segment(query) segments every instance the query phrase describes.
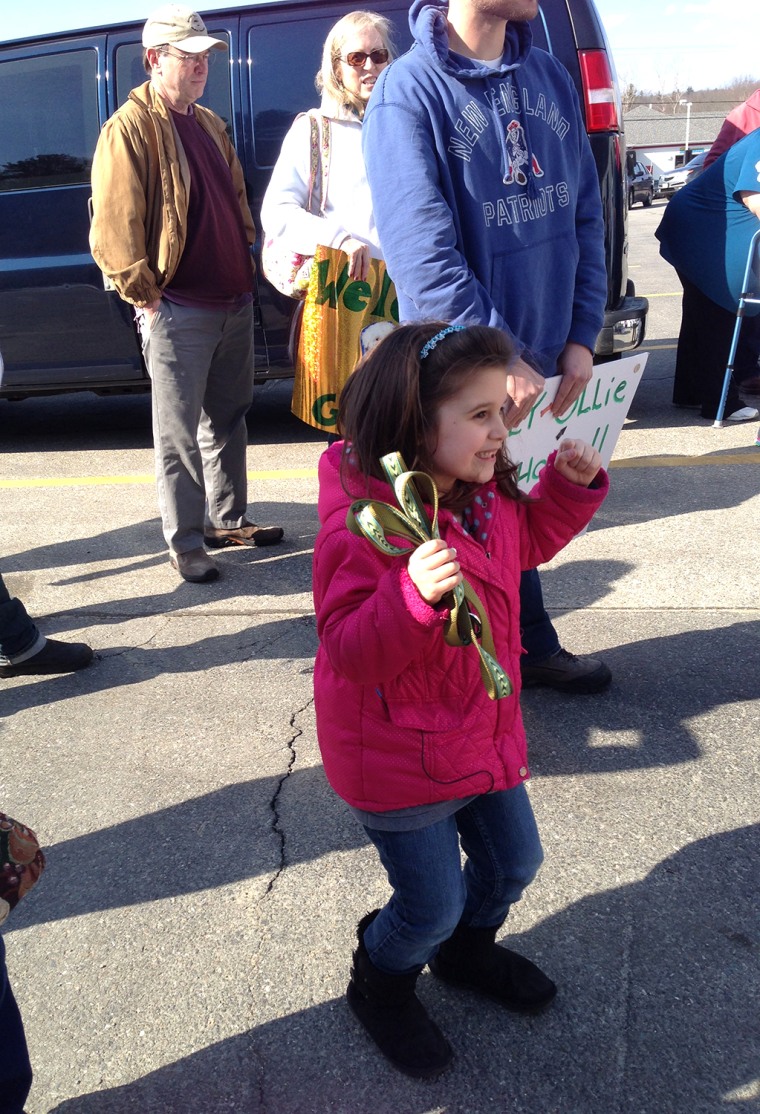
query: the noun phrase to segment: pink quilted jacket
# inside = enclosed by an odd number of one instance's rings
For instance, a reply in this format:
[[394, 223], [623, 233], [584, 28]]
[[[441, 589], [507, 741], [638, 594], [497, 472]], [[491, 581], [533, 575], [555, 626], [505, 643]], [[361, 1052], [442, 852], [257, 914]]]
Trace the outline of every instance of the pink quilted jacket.
[[[520, 674], [519, 583], [521, 571], [548, 561], [588, 523], [608, 492], [608, 477], [601, 471], [592, 490], [573, 485], [553, 469], [553, 456], [542, 471], [531, 503], [519, 504], [502, 496], [491, 483], [479, 490], [492, 515], [486, 547], [468, 535], [448, 511], [439, 513], [439, 529], [448, 544], [456, 547], [462, 570], [483, 602], [493, 630], [497, 659], [511, 678], [515, 691], [511, 697], [490, 701], [482, 682], [475, 647], [448, 647], [442, 629], [446, 613], [425, 604], [408, 576], [405, 558], [382, 556], [368, 541], [349, 532], [344, 521], [352, 499], [366, 497], [365, 478], [359, 479], [353, 497], [343, 490], [340, 474], [341, 441], [324, 452], [319, 464], [319, 512], [321, 527], [315, 545], [313, 587], [319, 639], [314, 682], [318, 739], [326, 774], [335, 791], [352, 806], [371, 811], [385, 811], [510, 788], [529, 777], [525, 736], [519, 704]], [[391, 486], [371, 479], [370, 497], [395, 504]]]

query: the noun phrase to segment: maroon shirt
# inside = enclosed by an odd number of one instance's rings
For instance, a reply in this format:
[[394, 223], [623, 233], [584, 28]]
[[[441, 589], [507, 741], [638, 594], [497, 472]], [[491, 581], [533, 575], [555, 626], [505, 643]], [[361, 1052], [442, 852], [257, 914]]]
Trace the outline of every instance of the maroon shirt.
[[222, 308], [243, 300], [250, 295], [253, 288], [253, 277], [250, 252], [240, 207], [229, 167], [213, 139], [199, 123], [193, 111], [186, 115], [172, 112], [172, 119], [187, 157], [191, 178], [185, 247], [176, 273], [164, 292], [170, 301], [206, 308]]

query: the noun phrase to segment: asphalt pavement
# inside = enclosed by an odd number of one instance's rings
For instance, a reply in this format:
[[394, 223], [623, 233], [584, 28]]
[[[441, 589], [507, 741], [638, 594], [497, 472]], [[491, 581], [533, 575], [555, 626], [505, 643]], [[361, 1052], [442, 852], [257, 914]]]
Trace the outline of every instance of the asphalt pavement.
[[262, 388], [250, 425], [251, 510], [259, 522], [283, 522], [287, 539], [281, 548], [222, 552], [223, 578], [210, 585], [183, 584], [166, 561], [155, 504], [147, 399], [66, 399], [0, 405], [3, 573], [46, 633], [91, 642], [98, 659], [79, 675], [0, 681], [0, 807], [35, 827], [48, 853], [48, 869], [5, 926], [9, 968], [23, 1014], [36, 1075], [28, 1114], [218, 1114], [709, 1114], [760, 1111], [760, 616], [758, 608], [758, 422], [719, 429], [670, 403], [679, 307], [675, 275], [650, 252], [658, 206], [631, 213], [633, 274], [639, 292], [650, 295], [649, 362], [613, 458], [611, 495], [589, 530], [544, 569], [545, 596], [565, 646], [576, 652], [599, 652], [613, 669], [614, 683], [604, 695], [571, 698], [536, 688], [524, 700], [533, 774], [530, 790], [547, 856], [540, 876], [508, 919], [508, 942], [541, 964], [561, 988], [549, 1012], [528, 1019], [422, 976], [419, 993], [457, 1050], [454, 1067], [435, 1083], [414, 1083], [385, 1064], [347, 1010], [344, 995], [356, 920], [389, 892], [374, 852], [322, 775], [315, 735], [311, 679], [316, 640], [310, 597], [310, 563], [316, 527], [316, 464], [324, 442], [287, 415], [287, 385]]

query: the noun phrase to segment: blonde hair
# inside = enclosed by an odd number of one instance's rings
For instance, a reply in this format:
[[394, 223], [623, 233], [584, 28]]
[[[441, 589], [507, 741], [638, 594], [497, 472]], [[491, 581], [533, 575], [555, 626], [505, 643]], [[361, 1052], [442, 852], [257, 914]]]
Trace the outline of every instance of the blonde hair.
[[357, 10], [347, 14], [337, 21], [328, 34], [324, 43], [321, 67], [316, 76], [315, 81], [316, 88], [322, 95], [324, 108], [338, 111], [347, 105], [362, 119], [366, 103], [345, 89], [339, 75], [339, 65], [342, 49], [346, 41], [357, 31], [371, 28], [377, 31], [385, 48], [389, 53], [389, 62], [394, 56], [394, 48], [392, 40], [392, 26], [389, 20], [377, 13], [366, 10]]

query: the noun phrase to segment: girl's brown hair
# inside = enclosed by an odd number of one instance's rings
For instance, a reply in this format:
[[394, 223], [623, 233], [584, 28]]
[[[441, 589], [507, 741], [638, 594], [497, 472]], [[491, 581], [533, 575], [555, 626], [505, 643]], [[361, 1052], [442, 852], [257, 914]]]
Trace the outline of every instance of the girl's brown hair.
[[[514, 357], [514, 347], [505, 333], [493, 327], [474, 325], [444, 335], [422, 359], [420, 355], [427, 342], [448, 327], [444, 321], [399, 326], [362, 358], [340, 395], [338, 427], [346, 442], [342, 465], [344, 482], [357, 470], [365, 475], [385, 480], [379, 458], [397, 450], [410, 470], [434, 471], [433, 457], [436, 447], [437, 416], [440, 405], [455, 394], [474, 372], [495, 367], [506, 368]], [[494, 467], [497, 485], [505, 495], [518, 501], [524, 500], [516, 481], [517, 467], [510, 462], [504, 445]], [[456, 510], [466, 506], [479, 485], [458, 481], [448, 493], [441, 493], [441, 505]]]

